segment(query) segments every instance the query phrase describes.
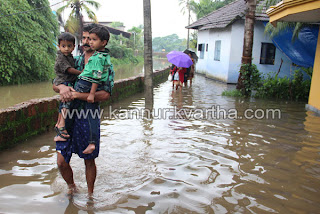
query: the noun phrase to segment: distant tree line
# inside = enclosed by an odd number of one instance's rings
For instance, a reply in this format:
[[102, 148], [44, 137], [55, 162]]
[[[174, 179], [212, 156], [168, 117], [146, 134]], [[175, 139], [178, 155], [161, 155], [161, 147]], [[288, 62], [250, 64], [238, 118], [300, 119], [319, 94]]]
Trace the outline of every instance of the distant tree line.
[[166, 51], [164, 52], [169, 52], [174, 50], [178, 51], [182, 51], [186, 49], [186, 39], [179, 39], [178, 35], [177, 34], [173, 34], [163, 37], [157, 37], [153, 38], [152, 43], [153, 51], [157, 52]]

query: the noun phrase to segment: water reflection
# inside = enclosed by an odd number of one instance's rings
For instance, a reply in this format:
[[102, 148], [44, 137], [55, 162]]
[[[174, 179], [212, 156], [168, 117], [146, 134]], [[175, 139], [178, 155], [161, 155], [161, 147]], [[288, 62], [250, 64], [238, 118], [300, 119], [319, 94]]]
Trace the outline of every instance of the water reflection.
[[[180, 91], [173, 91], [170, 82], [164, 83], [155, 88], [151, 99], [143, 93], [137, 95], [113, 104], [112, 109], [124, 109], [137, 111], [140, 117], [130, 119], [110, 117], [112, 113], [108, 106], [104, 110], [101, 131], [101, 152], [97, 162], [98, 172], [93, 203], [88, 203], [83, 161], [74, 155], [71, 163], [75, 174], [75, 180], [81, 192], [70, 200], [65, 196], [66, 186], [56, 169], [54, 147], [52, 140], [53, 133], [46, 133], [10, 150], [0, 153], [0, 213], [20, 213], [23, 207], [25, 213], [85, 213], [126, 213], [130, 212], [143, 213], [264, 213], [318, 213], [320, 201], [319, 193], [320, 187], [320, 118], [304, 110], [304, 103], [239, 99], [220, 96], [222, 91], [231, 86], [212, 81], [197, 75], [192, 87], [185, 87]], [[281, 119], [256, 119], [192, 118], [189, 114], [198, 109], [207, 109], [218, 105], [224, 109], [237, 109], [240, 117], [247, 108], [258, 109], [277, 108], [281, 109]], [[154, 108], [154, 114], [150, 117], [144, 112], [146, 108]], [[181, 117], [176, 117], [173, 111], [176, 106], [177, 110], [184, 110]], [[162, 117], [157, 116], [164, 109], [172, 110]], [[118, 114], [129, 115], [124, 112]]]

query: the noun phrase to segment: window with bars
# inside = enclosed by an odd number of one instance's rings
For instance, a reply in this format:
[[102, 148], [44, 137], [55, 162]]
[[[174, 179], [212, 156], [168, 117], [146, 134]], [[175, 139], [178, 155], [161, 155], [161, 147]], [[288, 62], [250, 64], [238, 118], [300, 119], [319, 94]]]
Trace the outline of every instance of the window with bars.
[[200, 51], [200, 59], [204, 59], [204, 56], [205, 44], [198, 44], [198, 51]]
[[267, 64], [274, 65], [275, 57], [276, 48], [274, 44], [272, 43], [262, 43], [261, 47], [260, 64]]
[[216, 61], [220, 61], [221, 49], [221, 40], [216, 40], [215, 43], [214, 59]]

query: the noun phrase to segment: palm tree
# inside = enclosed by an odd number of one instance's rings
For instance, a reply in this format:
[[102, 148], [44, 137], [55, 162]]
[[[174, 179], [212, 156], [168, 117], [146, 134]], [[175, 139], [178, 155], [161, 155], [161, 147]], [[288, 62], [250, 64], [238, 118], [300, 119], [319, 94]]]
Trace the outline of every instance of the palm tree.
[[[191, 11], [190, 4], [190, 0], [179, 0], [179, 5], [181, 6], [182, 4], [182, 8], [181, 10], [183, 13], [184, 15], [186, 10], [188, 11], [188, 25], [190, 25], [190, 18], [191, 20], [190, 11]], [[189, 37], [190, 33], [188, 32], [190, 31], [188, 27], [187, 34], [187, 49], [189, 49], [189, 39], [190, 41]]]
[[95, 14], [88, 6], [92, 6], [96, 9], [97, 9], [101, 6], [98, 2], [91, 0], [64, 0], [68, 3], [57, 10], [57, 13], [60, 14], [67, 8], [71, 8], [72, 10], [70, 13], [67, 23], [68, 23], [69, 21], [70, 25], [74, 25], [75, 20], [76, 20], [78, 28], [79, 29], [74, 29], [77, 33], [77, 37], [80, 41], [82, 35], [83, 25], [83, 12], [87, 13], [88, 18], [96, 23], [97, 23], [97, 18]]
[[[298, 38], [299, 32], [300, 32], [302, 28], [310, 26], [311, 25], [307, 23], [297, 22], [279, 22], [278, 21], [277, 26], [271, 26], [273, 25], [269, 22], [266, 26], [265, 31], [270, 37], [271, 38], [272, 38], [280, 33], [289, 29], [293, 29], [293, 33], [292, 38], [293, 41]], [[282, 0], [265, 0], [264, 5], [261, 5], [267, 8], [268, 8], [273, 5], [275, 5], [281, 1]]]
[[241, 61], [242, 65], [240, 69], [240, 73], [238, 79], [237, 85], [237, 89], [243, 90], [245, 95], [248, 95], [246, 90], [244, 87], [244, 80], [249, 79], [250, 79], [250, 73], [249, 73], [245, 76], [244, 74], [243, 76], [245, 65], [249, 64], [250, 66], [252, 63], [252, 49], [253, 45], [254, 29], [255, 17], [255, 13], [257, 2], [257, 0], [245, 0], [247, 4], [246, 14], [245, 21], [244, 37], [243, 52], [242, 59]]

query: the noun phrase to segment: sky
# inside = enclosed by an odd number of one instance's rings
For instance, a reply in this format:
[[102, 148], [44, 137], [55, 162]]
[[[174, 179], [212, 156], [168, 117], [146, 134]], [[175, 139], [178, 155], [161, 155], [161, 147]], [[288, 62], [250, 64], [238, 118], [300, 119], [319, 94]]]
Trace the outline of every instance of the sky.
[[[181, 10], [182, 6], [179, 6], [179, 0], [150, 0], [151, 4], [152, 28], [152, 37], [162, 37], [176, 33], [180, 38], [187, 38], [187, 29], [184, 27], [188, 25], [188, 19], [187, 12], [184, 16]], [[116, 22], [116, 21], [124, 23], [126, 31], [135, 26], [143, 25], [143, 0], [94, 0], [101, 4], [101, 7], [95, 12], [98, 18], [98, 21]]]

